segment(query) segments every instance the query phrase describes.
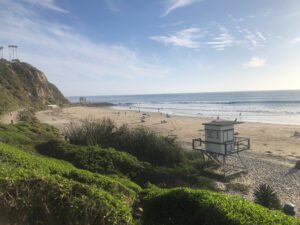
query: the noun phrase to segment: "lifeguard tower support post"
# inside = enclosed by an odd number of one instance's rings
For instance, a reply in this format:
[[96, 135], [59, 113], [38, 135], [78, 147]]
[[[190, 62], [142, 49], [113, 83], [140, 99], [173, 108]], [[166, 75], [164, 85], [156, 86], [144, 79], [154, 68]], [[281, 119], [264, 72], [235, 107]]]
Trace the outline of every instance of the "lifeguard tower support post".
[[[247, 170], [247, 169], [239, 154], [241, 152], [250, 149], [250, 139], [236, 136], [234, 129], [234, 125], [243, 123], [242, 122], [232, 121], [226, 121], [219, 120], [206, 123], [204, 123], [205, 140], [200, 139], [202, 138], [193, 139], [193, 150], [197, 150], [201, 151], [206, 168], [207, 166], [205, 158], [215, 162], [223, 168], [224, 176], [231, 170], [242, 169]], [[233, 156], [235, 153], [243, 166], [234, 165], [225, 163], [228, 156]]]

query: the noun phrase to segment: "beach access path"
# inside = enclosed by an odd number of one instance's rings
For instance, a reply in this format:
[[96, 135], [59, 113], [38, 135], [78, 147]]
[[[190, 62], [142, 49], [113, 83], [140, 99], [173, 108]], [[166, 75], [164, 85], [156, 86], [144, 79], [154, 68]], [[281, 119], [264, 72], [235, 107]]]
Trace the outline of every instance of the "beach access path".
[[19, 111], [11, 111], [13, 112], [9, 112], [5, 114], [0, 117], [0, 123], [7, 124], [11, 124], [11, 122], [12, 120], [14, 124], [15, 123], [17, 122], [18, 112]]

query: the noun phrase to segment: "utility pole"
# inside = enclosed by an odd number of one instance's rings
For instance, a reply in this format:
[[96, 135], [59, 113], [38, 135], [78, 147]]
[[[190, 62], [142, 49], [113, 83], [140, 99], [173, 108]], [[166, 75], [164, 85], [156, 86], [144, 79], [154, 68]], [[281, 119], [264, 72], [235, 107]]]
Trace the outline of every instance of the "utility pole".
[[17, 54], [17, 50], [18, 46], [17, 45], [14, 46], [15, 48], [16, 53], [15, 51], [16, 54], [15, 59], [18, 59]]
[[13, 45], [8, 45], [9, 51], [9, 60], [12, 60], [13, 58]]

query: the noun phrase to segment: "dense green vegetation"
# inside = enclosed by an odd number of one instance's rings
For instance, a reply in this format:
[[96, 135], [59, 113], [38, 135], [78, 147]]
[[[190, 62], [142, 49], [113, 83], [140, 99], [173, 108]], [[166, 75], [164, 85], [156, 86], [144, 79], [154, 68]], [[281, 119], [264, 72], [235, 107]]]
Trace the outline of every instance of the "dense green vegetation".
[[38, 146], [38, 152], [42, 154], [56, 158], [65, 160], [70, 162], [77, 167], [95, 172], [107, 174], [120, 174], [132, 177], [141, 170], [143, 170], [146, 165], [136, 159], [136, 158], [125, 152], [120, 152], [115, 150], [111, 148], [105, 149], [98, 146], [80, 146], [72, 145], [66, 142], [57, 140], [52, 140]]
[[[0, 125], [0, 169], [0, 223], [10, 225], [48, 225], [88, 224], [92, 225], [105, 224], [142, 224], [147, 225], [174, 224], [196, 225], [200, 224], [213, 225], [226, 224], [230, 225], [255, 224], [300, 224], [299, 220], [255, 204], [238, 197], [229, 196], [203, 189], [216, 189], [214, 182], [207, 178], [201, 176], [201, 159], [197, 153], [185, 153], [180, 162], [163, 167], [140, 161], [134, 156], [128, 153], [108, 147], [74, 145], [58, 139], [58, 130], [45, 124], [30, 122], [24, 122], [14, 125]], [[171, 187], [182, 187], [203, 188], [201, 189], [178, 188], [167, 189]], [[142, 190], [138, 183], [147, 188]], [[161, 189], [156, 186], [165, 187], [165, 189]], [[245, 189], [245, 187], [238, 187], [238, 189]]]
[[74, 165], [79, 168], [103, 174], [117, 174], [127, 176], [133, 181], [143, 186], [147, 185], [150, 183], [163, 187], [186, 186], [192, 186], [202, 188], [216, 189], [213, 181], [209, 179], [200, 176], [196, 167], [199, 163], [199, 161], [191, 160], [179, 164], [175, 167], [171, 168], [154, 166], [149, 163], [140, 161], [133, 156], [125, 152], [117, 151], [111, 148], [106, 149], [98, 146], [79, 146], [70, 144], [64, 141], [52, 140], [42, 144], [37, 147], [39, 153], [52, 157], [65, 160], [72, 163]]
[[9, 144], [14, 145], [28, 151], [34, 151], [36, 145], [57, 137], [60, 135], [57, 129], [47, 124], [37, 123], [19, 123], [15, 125], [10, 125], [0, 124], [0, 142]]
[[71, 124], [66, 130], [66, 134], [70, 142], [70, 143], [78, 145], [99, 145], [106, 148], [108, 147], [112, 147], [118, 150], [126, 151], [140, 160], [149, 162], [153, 165], [160, 166], [173, 166], [184, 161], [185, 155], [181, 147], [173, 137], [168, 137], [157, 134], [146, 128], [142, 127], [130, 129], [125, 125], [117, 127], [113, 121], [109, 119], [104, 119], [102, 120], [85, 120], [81, 125]]
[[63, 104], [68, 102], [57, 88], [52, 84], [48, 82], [46, 77], [42, 72], [28, 64], [19, 62], [9, 62], [5, 60], [0, 60], [0, 115], [5, 112], [31, 106], [37, 108], [44, 108], [48, 104]]
[[168, 225], [176, 225], [180, 224], [189, 225], [197, 225], [201, 224], [210, 225], [251, 225], [255, 224], [259, 225], [264, 224], [270, 224], [293, 225], [300, 224], [300, 220], [287, 216], [281, 212], [275, 210], [273, 211], [245, 200], [239, 197], [229, 196], [204, 190], [193, 190], [185, 188], [179, 188], [175, 189], [164, 190], [160, 189], [153, 189], [144, 191], [142, 200], [144, 212], [143, 219], [145, 225], [157, 225], [161, 224]]
[[36, 156], [5, 144], [0, 144], [0, 157], [1, 161], [0, 168], [0, 214], [5, 215], [10, 223], [27, 224], [132, 224], [131, 206], [135, 199], [140, 188], [136, 185], [125, 179], [111, 178], [101, 175], [77, 169], [70, 164], [56, 160], [43, 157]]

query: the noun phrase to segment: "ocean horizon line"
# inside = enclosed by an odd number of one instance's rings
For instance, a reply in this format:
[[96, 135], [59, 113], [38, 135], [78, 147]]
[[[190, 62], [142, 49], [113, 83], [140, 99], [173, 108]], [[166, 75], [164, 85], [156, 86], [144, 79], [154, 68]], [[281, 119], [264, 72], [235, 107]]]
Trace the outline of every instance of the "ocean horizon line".
[[213, 94], [232, 93], [245, 93], [264, 92], [283, 92], [296, 91], [300, 91], [300, 89], [278, 89], [276, 90], [249, 90], [231, 91], [216, 91], [198, 92], [179, 92], [161, 93], [153, 93], [135, 94], [114, 94], [108, 95], [104, 94], [104, 95], [99, 94], [93, 95], [82, 95], [68, 96], [65, 97], [69, 98], [73, 98], [78, 97], [76, 98], [83, 97], [107, 97], [130, 96], [142, 96], [169, 95], [173, 95], [198, 94]]

